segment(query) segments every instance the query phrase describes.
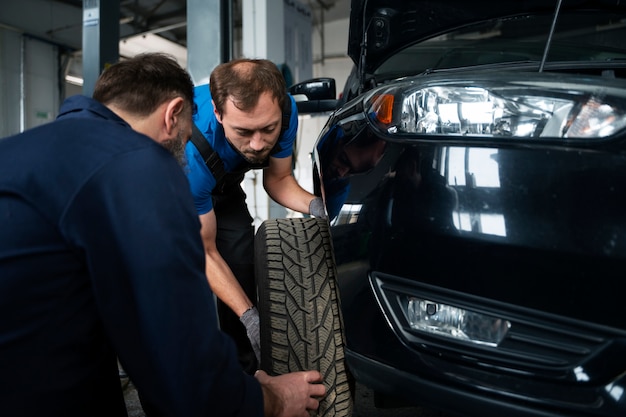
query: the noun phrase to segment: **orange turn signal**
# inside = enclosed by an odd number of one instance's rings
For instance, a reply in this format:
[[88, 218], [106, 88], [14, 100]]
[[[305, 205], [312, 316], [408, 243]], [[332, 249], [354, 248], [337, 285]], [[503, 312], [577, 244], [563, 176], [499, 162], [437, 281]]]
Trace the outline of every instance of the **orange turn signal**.
[[384, 124], [391, 124], [392, 120], [393, 110], [394, 96], [389, 94], [384, 94], [375, 98], [373, 109], [376, 115], [377, 120]]

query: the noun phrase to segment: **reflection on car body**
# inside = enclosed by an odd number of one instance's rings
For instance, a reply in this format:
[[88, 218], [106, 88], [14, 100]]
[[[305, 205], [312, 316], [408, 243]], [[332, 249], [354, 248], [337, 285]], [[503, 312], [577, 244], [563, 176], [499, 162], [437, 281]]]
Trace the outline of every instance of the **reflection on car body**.
[[[626, 107], [626, 4], [611, 0], [591, 2], [572, 0], [504, 2], [490, 1], [353, 1], [348, 51], [355, 63], [338, 107], [331, 113], [314, 149], [315, 193], [324, 197], [329, 215], [346, 336], [346, 360], [355, 378], [375, 390], [379, 399], [391, 394], [410, 402], [469, 416], [626, 416], [626, 303], [620, 290], [626, 265]], [[362, 152], [364, 164], [359, 166], [350, 156]]]
[[324, 181], [326, 193], [326, 204], [329, 215], [332, 219], [337, 215], [339, 210], [343, 205], [350, 189], [350, 177], [356, 175], [365, 173], [374, 168], [382, 158], [387, 143], [373, 135], [368, 130], [362, 129], [357, 132], [353, 132], [341, 125], [336, 125], [318, 140], [317, 151], [327, 162], [321, 175]]

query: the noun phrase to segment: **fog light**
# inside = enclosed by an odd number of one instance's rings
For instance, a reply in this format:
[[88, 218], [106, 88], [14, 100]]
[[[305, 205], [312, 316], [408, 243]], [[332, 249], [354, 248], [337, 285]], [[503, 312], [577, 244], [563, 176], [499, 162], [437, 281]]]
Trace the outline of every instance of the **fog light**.
[[408, 297], [407, 302], [407, 315], [410, 326], [413, 329], [468, 342], [492, 346], [497, 346], [504, 338], [510, 327], [510, 322], [505, 320], [457, 307], [413, 297]]

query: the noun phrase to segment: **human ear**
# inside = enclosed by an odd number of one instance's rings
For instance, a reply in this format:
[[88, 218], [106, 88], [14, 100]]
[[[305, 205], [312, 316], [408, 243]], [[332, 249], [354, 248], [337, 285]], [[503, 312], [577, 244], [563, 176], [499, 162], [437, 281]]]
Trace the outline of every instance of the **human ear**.
[[213, 100], [211, 100], [213, 108], [213, 111], [216, 118], [219, 123], [222, 124], [222, 117], [218, 110], [217, 109]]
[[177, 97], [167, 102], [166, 110], [164, 116], [165, 127], [167, 134], [171, 135], [176, 127], [179, 123], [179, 119], [183, 117], [184, 111], [184, 106], [185, 102], [182, 97]]

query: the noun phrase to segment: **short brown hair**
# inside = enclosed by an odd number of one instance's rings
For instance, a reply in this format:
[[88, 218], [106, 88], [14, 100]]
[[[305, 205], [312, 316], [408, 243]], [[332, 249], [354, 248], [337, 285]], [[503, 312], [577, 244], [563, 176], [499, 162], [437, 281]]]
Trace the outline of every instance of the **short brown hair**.
[[236, 107], [244, 111], [251, 109], [256, 105], [261, 94], [269, 91], [273, 98], [277, 100], [280, 108], [284, 108], [287, 91], [285, 79], [276, 65], [271, 61], [264, 59], [255, 59], [241, 58], [218, 65], [211, 74], [209, 84], [212, 98], [218, 113], [223, 114], [226, 100], [231, 97]]
[[182, 97], [191, 109], [193, 105], [193, 93], [194, 87], [190, 75], [176, 61], [172, 56], [161, 53], [143, 53], [129, 59], [118, 62], [104, 70], [96, 82], [93, 94], [94, 99], [106, 105], [113, 104], [124, 110], [134, 114], [144, 116], [152, 113], [160, 105], [167, 101], [177, 97]]

